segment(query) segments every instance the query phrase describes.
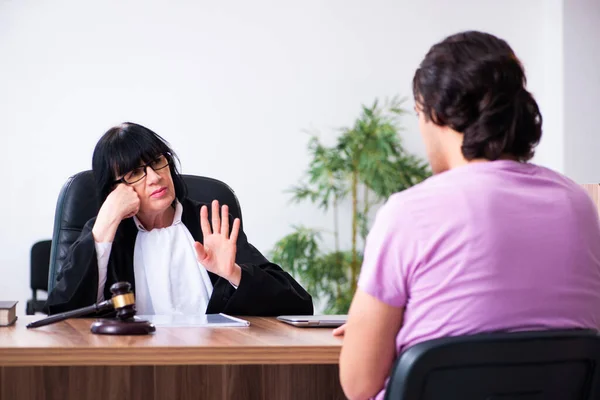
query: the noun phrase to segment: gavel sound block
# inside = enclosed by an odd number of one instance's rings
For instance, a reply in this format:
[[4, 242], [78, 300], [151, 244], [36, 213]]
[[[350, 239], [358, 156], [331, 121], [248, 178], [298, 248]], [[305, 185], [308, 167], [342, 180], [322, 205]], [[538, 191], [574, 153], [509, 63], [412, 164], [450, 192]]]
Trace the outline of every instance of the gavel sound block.
[[110, 319], [99, 319], [92, 323], [91, 328], [91, 332], [97, 334], [122, 335], [142, 335], [154, 332], [156, 329], [154, 325], [148, 321], [135, 318], [136, 313], [134, 296], [129, 282], [117, 282], [111, 286], [110, 290], [112, 294], [112, 298], [108, 300], [79, 309], [51, 316], [41, 320], [36, 321], [28, 325], [27, 328], [33, 328], [47, 325], [67, 319], [81, 316], [100, 311], [112, 309], [116, 310], [116, 318]]

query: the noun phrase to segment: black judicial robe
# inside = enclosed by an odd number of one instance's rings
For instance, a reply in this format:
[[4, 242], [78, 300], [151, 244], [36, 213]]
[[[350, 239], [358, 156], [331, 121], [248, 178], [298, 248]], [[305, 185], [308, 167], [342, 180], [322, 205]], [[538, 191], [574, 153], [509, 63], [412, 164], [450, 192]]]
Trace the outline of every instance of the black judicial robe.
[[[206, 310], [206, 314], [222, 313], [251, 316], [273, 316], [289, 314], [308, 315], [313, 313], [312, 298], [291, 276], [277, 265], [270, 262], [254, 247], [247, 240], [245, 233], [240, 229], [237, 241], [236, 263], [242, 268], [241, 282], [236, 290], [229, 281], [215, 274], [208, 272], [213, 285], [213, 291]], [[48, 297], [45, 307], [47, 313], [54, 314], [88, 306], [97, 302], [98, 272], [97, 258], [92, 231], [96, 217], [86, 223], [79, 237], [70, 249], [67, 263], [58, 275], [56, 285]], [[107, 278], [104, 290], [104, 299], [111, 299], [110, 286], [117, 281], [125, 281], [130, 282], [135, 293], [135, 282], [133, 265], [135, 242], [138, 231], [132, 217], [120, 223], [113, 242], [107, 269]], [[200, 209], [203, 204], [185, 198], [182, 202], [183, 210], [182, 221], [196, 241], [203, 243], [203, 237], [200, 225]], [[207, 204], [210, 214], [211, 207]]]

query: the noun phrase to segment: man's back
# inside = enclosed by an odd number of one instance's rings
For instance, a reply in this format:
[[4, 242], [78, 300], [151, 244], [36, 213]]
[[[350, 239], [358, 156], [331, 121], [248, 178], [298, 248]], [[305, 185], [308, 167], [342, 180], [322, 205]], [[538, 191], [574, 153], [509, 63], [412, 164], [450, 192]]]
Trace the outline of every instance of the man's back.
[[405, 306], [404, 322], [397, 339], [398, 350], [418, 342], [437, 337], [500, 330], [519, 330], [586, 327], [600, 329], [600, 223], [593, 203], [579, 186], [555, 172], [530, 164], [504, 160], [492, 162], [473, 163], [438, 175], [411, 189], [391, 197], [378, 216], [377, 228], [369, 237], [369, 241], [378, 242], [377, 234], [397, 236], [397, 240], [381, 244], [397, 248], [398, 256], [395, 260], [372, 260], [366, 253], [364, 266], [376, 264], [384, 271], [391, 268], [401, 282], [397, 285], [385, 284], [382, 279], [390, 280], [389, 272], [370, 278], [361, 276], [360, 288], [391, 305]]

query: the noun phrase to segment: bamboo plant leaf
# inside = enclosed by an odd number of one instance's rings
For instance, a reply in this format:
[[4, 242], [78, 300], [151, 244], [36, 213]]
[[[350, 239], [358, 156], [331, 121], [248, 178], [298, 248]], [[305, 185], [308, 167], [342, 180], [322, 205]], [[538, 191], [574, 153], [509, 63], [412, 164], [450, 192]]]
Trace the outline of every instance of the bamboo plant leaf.
[[[269, 256], [272, 260], [291, 272], [315, 298], [319, 298], [327, 313], [347, 313], [355, 288], [359, 268], [362, 263], [362, 247], [357, 239], [361, 238], [363, 244], [368, 232], [370, 214], [392, 194], [404, 190], [427, 179], [431, 174], [426, 162], [405, 150], [400, 134], [402, 130], [399, 119], [408, 112], [402, 107], [406, 99], [396, 96], [382, 102], [377, 99], [370, 105], [362, 105], [358, 116], [352, 124], [340, 129], [334, 146], [325, 146], [316, 134], [312, 134], [308, 142], [309, 164], [301, 181], [287, 190], [293, 203], [308, 201], [324, 211], [332, 210], [334, 214], [334, 235], [336, 242], [336, 251], [325, 249], [321, 231], [302, 226], [294, 226], [292, 232], [277, 242]], [[340, 217], [352, 221], [351, 238], [352, 248], [348, 250], [338, 249], [338, 239], [337, 222]], [[351, 204], [352, 215], [338, 215], [342, 203]]]

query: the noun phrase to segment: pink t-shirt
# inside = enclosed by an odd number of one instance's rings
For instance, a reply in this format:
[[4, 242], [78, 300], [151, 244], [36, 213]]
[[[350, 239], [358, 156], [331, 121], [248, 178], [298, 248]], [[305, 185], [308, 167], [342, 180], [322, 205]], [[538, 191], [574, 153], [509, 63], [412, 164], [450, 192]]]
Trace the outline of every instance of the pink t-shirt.
[[508, 331], [556, 328], [600, 328], [600, 223], [595, 206], [583, 189], [567, 178], [551, 170], [528, 163], [502, 160], [492, 162], [474, 163], [439, 174], [412, 188], [392, 196], [380, 210], [367, 239], [363, 264], [358, 284], [361, 289], [385, 303], [397, 307], [405, 307], [404, 321], [396, 340], [398, 354], [408, 346], [433, 338], [502, 330]]

